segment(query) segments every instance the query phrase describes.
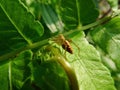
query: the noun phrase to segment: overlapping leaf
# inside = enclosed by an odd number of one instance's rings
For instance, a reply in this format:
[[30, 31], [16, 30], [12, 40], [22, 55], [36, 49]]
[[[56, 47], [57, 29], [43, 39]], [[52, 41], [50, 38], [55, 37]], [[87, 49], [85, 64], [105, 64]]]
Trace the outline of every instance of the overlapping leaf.
[[72, 29], [76, 28], [76, 27], [84, 24], [84, 25], [92, 22], [95, 21], [98, 16], [97, 6], [96, 5], [93, 1], [94, 0], [68, 0], [70, 1], [66, 0], [61, 0], [60, 6], [61, 10], [61, 17], [64, 23], [68, 29]]
[[63, 26], [62, 22], [59, 18], [57, 14], [50, 4], [48, 4], [40, 3], [40, 11], [45, 22], [49, 29], [52, 33], [58, 32], [62, 32], [63, 30]]
[[120, 68], [120, 58], [119, 60], [120, 54], [120, 44], [119, 46], [120, 42], [120, 16], [113, 18], [111, 21], [104, 25], [100, 26], [92, 31], [91, 30], [91, 35], [93, 39], [96, 43], [105, 53], [109, 55], [112, 60], [114, 60], [117, 65], [118, 68]]
[[31, 59], [32, 54], [31, 51], [26, 51], [22, 53], [17, 57], [13, 60], [6, 62], [0, 63], [0, 90], [9, 90], [9, 89], [11, 90], [17, 88], [17, 89], [21, 89], [21, 88], [28, 78], [29, 78], [30, 74], [30, 70], [28, 66], [29, 63]]
[[30, 79], [31, 72], [30, 74], [31, 70], [30, 72], [30, 67], [28, 66], [30, 62], [32, 59], [32, 53], [29, 49], [28, 51], [22, 52], [23, 53], [19, 54], [19, 56], [18, 56], [14, 59], [12, 60], [14, 61], [10, 61], [11, 66], [10, 64], [9, 69], [11, 68], [10, 73], [8, 75], [12, 74], [11, 75], [11, 76], [9, 80], [11, 79], [12, 83], [12, 88], [14, 85], [14, 88], [21, 89], [21, 88], [28, 79]]
[[9, 82], [8, 76], [9, 72], [8, 73], [9, 67], [8, 69], [9, 63], [0, 63], [0, 90], [8, 90], [9, 86], [8, 84]]
[[[73, 43], [74, 41], [76, 45], [73, 44], [74, 49], [72, 50], [74, 50], [74, 54], [73, 55], [69, 55], [68, 58], [69, 62], [71, 62], [71, 64], [75, 70], [78, 78], [80, 89], [81, 90], [115, 90], [114, 84], [109, 71], [102, 63], [100, 59], [100, 55], [99, 54], [94, 47], [89, 44], [84, 37], [84, 35], [81, 31], [81, 33], [75, 34], [75, 36], [72, 36], [73, 38], [72, 37]], [[77, 44], [77, 48], [76, 46]]]
[[37, 65], [38, 64], [33, 65], [33, 71], [32, 69], [34, 80], [34, 81], [38, 87], [42, 89], [43, 90], [49, 90], [47, 89], [52, 90], [70, 90], [69, 83], [68, 83], [69, 81], [67, 76], [63, 68], [57, 61], [58, 60], [54, 61], [56, 60], [51, 60], [49, 61], [41, 63], [43, 64]]
[[43, 29], [42, 25], [38, 22], [34, 20], [34, 18], [30, 12], [26, 10], [28, 9], [25, 7], [24, 6], [19, 0], [0, 0], [0, 56], [2, 56], [2, 55], [16, 50], [17, 49], [21, 48], [27, 45], [31, 45], [34, 42], [39, 41], [41, 36], [43, 33]]

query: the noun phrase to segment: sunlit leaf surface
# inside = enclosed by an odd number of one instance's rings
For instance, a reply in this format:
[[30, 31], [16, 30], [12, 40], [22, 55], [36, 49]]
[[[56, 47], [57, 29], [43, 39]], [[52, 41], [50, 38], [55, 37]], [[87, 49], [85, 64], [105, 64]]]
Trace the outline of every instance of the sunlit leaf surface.
[[120, 55], [120, 44], [119, 46], [120, 42], [120, 16], [113, 18], [110, 22], [104, 25], [100, 26], [94, 30], [92, 32], [91, 30], [91, 35], [94, 41], [105, 53], [109, 55], [112, 60], [114, 60], [118, 68], [120, 69], [120, 57], [119, 59]]
[[[81, 32], [76, 35], [71, 37], [74, 37], [72, 38], [73, 42], [75, 42], [76, 45], [73, 44], [72, 46], [74, 47], [74, 54], [72, 55], [68, 55], [68, 59], [71, 64], [75, 70], [78, 78], [80, 89], [81, 90], [115, 90], [114, 84], [109, 71], [102, 63], [100, 59], [100, 55], [99, 54], [93, 46], [89, 44], [85, 38], [84, 39], [84, 34]], [[76, 46], [77, 44], [77, 48]]]

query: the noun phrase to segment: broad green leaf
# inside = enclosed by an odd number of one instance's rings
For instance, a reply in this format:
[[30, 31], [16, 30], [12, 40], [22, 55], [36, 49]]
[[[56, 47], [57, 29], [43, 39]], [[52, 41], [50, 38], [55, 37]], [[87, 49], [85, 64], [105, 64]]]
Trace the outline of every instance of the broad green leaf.
[[107, 0], [111, 7], [113, 11], [114, 11], [118, 10], [118, 0]]
[[21, 0], [0, 0], [0, 57], [5, 54], [8, 53], [9, 53], [23, 47], [27, 45], [32, 45], [34, 42], [39, 41], [41, 36], [42, 36], [43, 32], [43, 28], [41, 24], [39, 22], [35, 21], [33, 16], [27, 9], [20, 1]]
[[0, 90], [8, 90], [9, 86], [8, 84], [9, 82], [9, 78], [8, 77], [9, 71], [8, 66], [9, 68], [9, 63], [0, 63]]
[[44, 19], [44, 22], [49, 29], [52, 33], [58, 32], [62, 32], [63, 30], [63, 26], [62, 22], [58, 16], [58, 15], [55, 10], [57, 8], [54, 8], [53, 3], [55, 3], [55, 1], [48, 0], [50, 1], [46, 0], [41, 0], [37, 1], [33, 0], [34, 1], [31, 0], [31, 2], [27, 2], [26, 0], [26, 4], [24, 1], [25, 4], [34, 15], [36, 19], [43, 22]]
[[10, 60], [11, 64], [9, 68], [11, 68], [11, 74], [10, 72], [11, 76], [12, 86], [14, 86], [14, 88], [21, 89], [23, 85], [26, 81], [26, 80], [30, 79], [30, 75], [31, 75], [30, 71], [29, 64], [32, 59], [32, 52], [30, 51], [27, 51], [20, 53], [16, 58], [11, 61]]
[[61, 18], [64, 23], [68, 29], [73, 29], [79, 26], [83, 25], [88, 24], [95, 21], [98, 16], [98, 12], [97, 7], [94, 1], [92, 0], [61, 0], [60, 6], [61, 14]]
[[118, 16], [114, 18], [106, 24], [98, 27], [96, 28], [92, 31], [91, 31], [90, 35], [91, 33], [92, 38], [97, 45], [107, 54], [108, 54], [108, 55], [116, 64], [118, 66], [116, 67], [120, 69], [120, 58], [119, 60], [120, 56], [120, 44], [119, 46], [120, 42], [120, 16]]
[[32, 69], [33, 73], [33, 79], [34, 77], [33, 81], [34, 79], [33, 83], [34, 81], [38, 87], [42, 89], [40, 90], [70, 90], [68, 82], [68, 79], [66, 74], [64, 70], [59, 63], [54, 60], [49, 60], [51, 61], [47, 61], [42, 63], [38, 65], [36, 62], [34, 66], [33, 64], [33, 71]]
[[55, 13], [55, 9], [53, 9], [51, 4], [48, 4], [40, 3], [40, 11], [43, 18], [46, 24], [52, 33], [58, 32], [62, 32], [63, 30], [63, 26], [62, 22], [59, 18], [56, 12]]
[[11, 90], [15, 89], [20, 90], [27, 79], [29, 79], [31, 74], [30, 75], [30, 70], [28, 66], [29, 63], [32, 57], [31, 58], [32, 54], [31, 51], [26, 51], [22, 53], [17, 56], [16, 58], [12, 60], [12, 59], [8, 62], [0, 63], [0, 90]]
[[77, 32], [70, 36], [71, 38], [72, 36], [72, 41], [75, 42], [75, 46], [74, 44], [72, 45], [73, 47], [74, 54], [73, 55], [67, 54], [67, 57], [71, 65], [72, 65], [76, 72], [79, 83], [80, 90], [115, 90], [114, 83], [110, 74], [110, 72], [102, 63], [100, 59], [100, 56], [96, 49], [91, 45], [90, 45], [84, 37], [84, 36], [83, 32], [79, 32], [79, 33]]

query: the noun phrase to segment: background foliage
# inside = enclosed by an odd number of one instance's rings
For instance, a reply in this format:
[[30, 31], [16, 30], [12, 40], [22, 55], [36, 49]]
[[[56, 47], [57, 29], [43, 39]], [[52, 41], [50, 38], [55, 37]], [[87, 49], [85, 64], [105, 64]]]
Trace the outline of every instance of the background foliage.
[[[64, 66], [68, 68], [67, 63], [62, 66], [56, 57], [64, 57], [69, 64], [70, 64], [76, 75], [79, 87], [79, 90], [120, 90], [120, 59], [119, 61], [120, 53], [120, 45], [119, 47], [120, 39], [120, 24], [119, 7], [118, 0], [107, 0], [109, 1], [103, 0], [0, 0], [0, 90], [61, 90], [71, 90], [72, 87], [76, 85], [75, 83], [70, 81], [69, 74], [73, 80], [73, 77], [70, 71], [66, 72], [66, 68]], [[70, 39], [74, 54], [70, 54], [67, 52], [65, 52], [61, 46], [51, 40], [62, 33], [66, 38], [66, 39]], [[62, 64], [63, 60], [61, 59]]]

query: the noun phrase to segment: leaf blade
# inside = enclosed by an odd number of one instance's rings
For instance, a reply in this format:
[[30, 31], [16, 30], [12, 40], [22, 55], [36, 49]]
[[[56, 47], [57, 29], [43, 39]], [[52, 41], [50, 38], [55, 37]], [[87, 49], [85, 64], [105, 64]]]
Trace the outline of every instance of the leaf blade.
[[[68, 1], [64, 0], [61, 0], [60, 11], [61, 17], [64, 23], [68, 29], [73, 29], [80, 26], [91, 23], [91, 22], [95, 21], [98, 16], [98, 14], [97, 7], [93, 1], [93, 0], [86, 1], [80, 0], [74, 0], [76, 1], [72, 0]], [[89, 14], [89, 18], [88, 16]]]
[[[114, 18], [106, 24], [102, 26], [100, 26], [96, 28], [94, 28], [96, 29], [90, 32], [90, 33], [92, 37], [92, 38], [94, 41], [99, 47], [100, 48], [101, 48], [104, 53], [106, 53], [116, 64], [118, 69], [119, 67], [120, 69], [120, 61], [119, 63], [120, 52], [119, 47], [120, 49], [119, 45], [119, 41], [120, 35], [119, 37], [120, 29], [119, 24], [120, 20], [120, 16], [118, 16]], [[98, 35], [99, 33], [99, 37]]]
[[21, 48], [29, 44], [30, 45], [35, 42], [40, 40], [41, 35], [42, 37], [43, 32], [43, 28], [41, 24], [37, 21], [35, 21], [33, 16], [32, 15], [21, 2], [17, 0], [13, 1], [5, 0], [1, 0], [0, 3], [0, 13], [1, 11], [0, 17], [1, 15], [0, 21], [3, 21], [0, 24], [1, 29], [0, 32], [0, 40], [1, 44], [0, 46], [3, 48], [0, 48], [0, 52], [1, 50], [0, 55], [2, 55], [9, 52], [13, 51], [19, 48]]
[[9, 86], [8, 85], [9, 82], [7, 76], [8, 78], [8, 68], [9, 64], [7, 63], [0, 63], [0, 90], [8, 90]]
[[114, 83], [112, 77], [111, 78], [110, 73], [108, 69], [102, 64], [99, 53], [96, 50], [93, 46], [89, 45], [89, 44], [85, 38], [84, 39], [84, 35], [83, 32], [80, 32], [80, 33], [73, 37], [72, 40], [76, 42], [77, 43], [74, 43], [78, 45], [80, 49], [80, 53], [77, 52], [79, 52], [78, 48], [73, 45], [74, 55], [70, 55], [68, 56], [68, 60], [70, 60], [71, 64], [75, 70], [76, 72], [79, 83], [80, 89], [87, 90], [115, 90]]

